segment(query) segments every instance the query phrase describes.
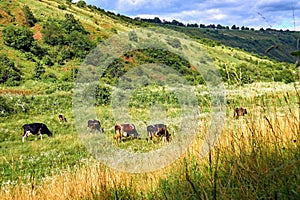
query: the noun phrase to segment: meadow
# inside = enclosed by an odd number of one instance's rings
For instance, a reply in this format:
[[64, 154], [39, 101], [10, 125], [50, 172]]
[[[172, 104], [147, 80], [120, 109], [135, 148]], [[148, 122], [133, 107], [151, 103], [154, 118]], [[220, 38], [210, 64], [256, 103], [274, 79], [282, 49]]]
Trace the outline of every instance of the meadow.
[[[97, 145], [98, 135], [88, 133], [86, 120], [82, 122], [82, 133], [77, 130], [78, 117], [74, 113], [74, 82], [83, 60], [91, 49], [113, 35], [139, 27], [146, 27], [151, 25], [103, 10], [99, 8], [54, 0], [17, 0], [15, 1], [1, 1], [0, 20], [1, 39], [0, 44], [0, 80], [0, 126], [0, 199], [154, 199], [300, 199], [300, 97], [297, 70], [294, 64], [272, 60], [262, 54], [272, 41], [277, 44], [279, 36], [271, 32], [260, 32], [199, 29], [185, 29], [181, 31], [193, 37], [209, 55], [220, 72], [226, 90], [224, 123], [214, 145], [208, 146], [208, 151], [203, 151], [203, 144], [209, 140], [206, 136], [210, 129], [212, 120], [213, 103], [204, 85], [203, 78], [188, 61], [173, 53], [155, 49], [147, 49], [127, 52], [113, 62], [100, 80], [106, 84], [91, 88], [83, 88], [87, 94], [95, 89], [96, 97], [95, 105], [97, 118], [103, 126], [107, 143], [117, 149], [140, 154], [162, 150], [171, 145], [179, 136], [182, 110], [179, 100], [169, 87], [151, 86], [150, 82], [140, 84], [149, 86], [138, 90], [131, 96], [127, 111], [136, 125], [141, 136], [135, 140], [128, 138], [118, 143], [114, 138], [114, 126], [117, 122], [116, 117], [113, 113], [117, 101], [111, 103], [111, 91], [127, 72], [139, 66], [149, 63], [161, 63], [179, 71], [188, 82], [197, 98], [197, 109], [192, 111], [200, 114], [196, 122], [197, 126], [189, 127], [190, 131], [196, 133], [188, 149], [181, 154], [171, 164], [161, 167], [156, 170], [139, 173], [118, 170], [100, 162], [84, 140], [85, 136], [91, 139], [91, 144]], [[147, 144], [145, 125], [151, 121], [158, 123], [163, 122], [167, 124], [173, 139], [169, 145], [158, 140]], [[26, 142], [22, 142], [22, 124], [43, 121], [53, 133], [53, 138], [43, 137], [43, 141], [31, 135]], [[299, 32], [281, 32], [285, 45], [292, 47]], [[33, 27], [28, 27], [23, 9], [26, 3], [37, 20]], [[21, 31], [21, 38], [30, 39], [22, 34], [31, 33], [30, 50], [20, 42], [14, 30]], [[238, 119], [233, 118], [233, 109], [241, 106], [247, 108], [248, 114]], [[58, 116], [61, 112], [67, 119], [68, 123], [59, 123]], [[129, 80], [125, 80], [125, 89], [135, 86]], [[173, 152], [166, 151], [161, 160], [171, 157]], [[173, 76], [165, 76], [171, 83], [179, 81]], [[234, 35], [225, 47], [226, 34]], [[286, 60], [285, 52], [280, 52], [279, 61]], [[73, 33], [66, 29], [67, 25], [77, 28]], [[54, 29], [59, 38], [48, 37]], [[8, 72], [15, 76], [6, 81]], [[137, 72], [132, 80], [144, 74]], [[167, 40], [174, 45], [179, 45], [176, 41]], [[214, 42], [214, 36], [223, 39]], [[253, 36], [257, 43], [251, 43]], [[239, 50], [233, 43], [238, 43]], [[294, 49], [287, 48], [288, 53]], [[251, 53], [241, 49], [248, 49]]]
[[[75, 129], [72, 111], [72, 97], [69, 92], [57, 91], [50, 95], [38, 94], [3, 94], [2, 97], [6, 99], [6, 103], [14, 103], [14, 105], [22, 105], [16, 113], [1, 117], [0, 127], [1, 131], [1, 184], [0, 199], [7, 199], [299, 199], [300, 193], [299, 160], [300, 156], [299, 145], [300, 122], [299, 109], [299, 87], [297, 83], [292, 84], [268, 83], [255, 83], [239, 87], [227, 86], [226, 107], [226, 118], [218, 141], [205, 156], [200, 156], [205, 133], [209, 130], [211, 117], [209, 109], [204, 109], [201, 124], [197, 129], [198, 135], [188, 150], [170, 165], [154, 172], [142, 173], [131, 173], [114, 170], [98, 161], [86, 148]], [[107, 137], [111, 139], [116, 147], [126, 149], [135, 152], [146, 152], [164, 147], [161, 142], [147, 143], [145, 139], [137, 140], [126, 140], [120, 143], [114, 142], [113, 138], [114, 134], [112, 128], [114, 124], [110, 106], [97, 106], [97, 117], [102, 123]], [[35, 140], [32, 135], [23, 144], [21, 140], [22, 130], [22, 124], [35, 121], [45, 122], [54, 133], [54, 137]], [[233, 119], [233, 109], [238, 106], [247, 107], [248, 113], [244, 118]], [[148, 107], [133, 110], [132, 114], [147, 119]], [[63, 113], [68, 119], [68, 123], [59, 124], [57, 113]], [[176, 109], [170, 109], [170, 116], [176, 116]], [[176, 135], [176, 128], [171, 126], [171, 133]]]

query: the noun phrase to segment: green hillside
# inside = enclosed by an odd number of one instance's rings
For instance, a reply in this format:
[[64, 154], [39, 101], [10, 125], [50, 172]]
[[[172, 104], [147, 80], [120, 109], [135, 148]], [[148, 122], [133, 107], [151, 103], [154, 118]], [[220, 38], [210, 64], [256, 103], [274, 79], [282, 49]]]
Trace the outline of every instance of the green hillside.
[[[284, 30], [278, 30], [269, 28], [257, 30], [253, 29], [245, 28], [240, 28], [230, 29], [228, 27], [212, 25], [204, 27], [193, 27], [188, 25], [184, 26], [183, 24], [175, 25], [171, 25], [171, 23], [155, 23], [158, 25], [174, 30], [184, 33], [194, 38], [204, 39], [204, 38], [216, 41], [224, 45], [240, 49], [257, 54], [261, 56], [265, 56], [275, 60], [280, 61], [295, 63], [296, 59], [291, 53], [297, 50], [297, 44], [299, 45], [300, 34], [298, 31]], [[142, 19], [142, 21], [149, 21], [149, 19]]]
[[[45, 82], [72, 82], [80, 64], [89, 52], [104, 40], [117, 33], [139, 27], [147, 26], [146, 23], [108, 12], [94, 6], [56, 1], [25, 1], [19, 0], [10, 2], [4, 1], [0, 3], [1, 13], [0, 23], [1, 35], [0, 51], [2, 63], [14, 63], [15, 70], [2, 70], [2, 75], [9, 71], [12, 77], [8, 80], [4, 79], [0, 82], [9, 86], [18, 85], [30, 88], [29, 83], [33, 80]], [[259, 81], [271, 81], [294, 82], [296, 70], [292, 65], [269, 60], [264, 56], [255, 56], [261, 53], [271, 45], [275, 46], [276, 42], [265, 43], [266, 39], [271, 37], [269, 32], [258, 32], [254, 34], [247, 31], [208, 30], [177, 27], [172, 28], [185, 33], [199, 41], [210, 54], [215, 63], [219, 68], [225, 82], [241, 84]], [[135, 66], [141, 63], [134, 52], [129, 52], [126, 56], [119, 60], [115, 70], [130, 69], [130, 65]], [[290, 37], [294, 38], [293, 33], [289, 34], [276, 32], [276, 39], [286, 41], [283, 47], [287, 52], [294, 48], [291, 40], [285, 39]], [[189, 64], [179, 58], [178, 62], [172, 64], [187, 69], [184, 76], [200, 76], [195, 74]], [[150, 62], [152, 55], [143, 51], [144, 62]], [[172, 55], [164, 56], [168, 52], [156, 52], [161, 57], [172, 59]], [[270, 56], [276, 52], [281, 55], [285, 54], [280, 48], [270, 52]], [[201, 83], [201, 77], [193, 77], [194, 84]], [[246, 50], [241, 50], [228, 46], [237, 46]], [[264, 41], [253, 45], [257, 41]], [[128, 59], [135, 61], [128, 63]], [[245, 53], [248, 49], [250, 53]], [[237, 77], [237, 73], [242, 75]]]

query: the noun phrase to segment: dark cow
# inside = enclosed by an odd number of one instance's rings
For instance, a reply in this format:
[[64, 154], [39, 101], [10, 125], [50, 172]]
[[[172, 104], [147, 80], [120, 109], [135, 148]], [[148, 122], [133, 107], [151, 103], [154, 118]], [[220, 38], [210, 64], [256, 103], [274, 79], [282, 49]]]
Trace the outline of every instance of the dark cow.
[[240, 108], [235, 108], [234, 111], [234, 116], [237, 120], [240, 116], [245, 116], [243, 115], [247, 114], [247, 109], [246, 108], [238, 107]]
[[101, 125], [99, 121], [97, 120], [88, 120], [88, 127], [90, 130], [90, 132], [94, 131], [98, 131], [102, 133], [104, 132], [103, 128], [101, 128]]
[[153, 137], [162, 137], [164, 143], [165, 138], [167, 142], [170, 142], [171, 140], [171, 136], [168, 131], [167, 128], [168, 127], [164, 124], [153, 124], [155, 125], [151, 125], [147, 126], [147, 131], [148, 135], [146, 139], [148, 141], [153, 139]]
[[22, 139], [22, 141], [23, 143], [25, 138], [27, 139], [29, 135], [33, 134], [34, 135], [40, 135], [41, 141], [42, 139], [42, 134], [46, 134], [49, 136], [47, 137], [52, 137], [52, 132], [48, 129], [46, 125], [42, 123], [33, 123], [29, 124], [25, 124], [21, 127], [25, 130], [24, 131]]
[[120, 140], [121, 142], [122, 138], [123, 137], [127, 137], [132, 136], [130, 137], [137, 138], [138, 136], [138, 134], [136, 128], [134, 124], [128, 123], [130, 124], [121, 124], [115, 125], [115, 139]]
[[59, 120], [60, 123], [65, 122], [67, 122], [67, 120], [64, 116], [63, 114], [59, 114], [58, 116]]

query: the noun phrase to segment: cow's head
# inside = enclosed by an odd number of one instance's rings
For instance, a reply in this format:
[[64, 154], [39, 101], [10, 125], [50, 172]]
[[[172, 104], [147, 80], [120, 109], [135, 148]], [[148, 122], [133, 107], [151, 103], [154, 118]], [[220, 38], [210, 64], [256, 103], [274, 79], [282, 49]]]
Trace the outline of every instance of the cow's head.
[[42, 126], [41, 130], [40, 131], [41, 134], [46, 134], [49, 136], [47, 137], [52, 137], [53, 135], [51, 131], [46, 127], [48, 126]]

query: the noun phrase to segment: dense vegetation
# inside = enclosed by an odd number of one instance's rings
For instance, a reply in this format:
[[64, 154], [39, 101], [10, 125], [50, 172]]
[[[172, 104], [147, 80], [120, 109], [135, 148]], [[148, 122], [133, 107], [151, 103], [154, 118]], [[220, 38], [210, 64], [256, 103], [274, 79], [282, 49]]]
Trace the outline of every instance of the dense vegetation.
[[[0, 1], [0, 158], [0, 199], [32, 198], [43, 199], [213, 199], [300, 199], [299, 179], [299, 161], [300, 157], [299, 140], [299, 91], [297, 71], [294, 64], [281, 61], [295, 62], [280, 48], [274, 48], [268, 55], [277, 60], [271, 60], [263, 54], [267, 48], [280, 42], [287, 51], [294, 51], [294, 41], [300, 32], [265, 30], [256, 31], [248, 29], [240, 30], [223, 28], [184, 26], [175, 21], [163, 26], [183, 32], [199, 43], [209, 55], [222, 76], [227, 94], [225, 103], [227, 118], [220, 136], [220, 140], [208, 156], [199, 159], [200, 147], [209, 128], [212, 108], [211, 97], [207, 90], [202, 76], [189, 62], [179, 55], [160, 49], [140, 49], [128, 52], [113, 61], [96, 84], [89, 84], [85, 89], [86, 98], [95, 98], [94, 103], [98, 118], [102, 124], [108, 141], [117, 147], [132, 152], [148, 152], [166, 146], [158, 141], [148, 144], [144, 138], [146, 131], [139, 129], [142, 140], [126, 140], [118, 144], [113, 138], [113, 128], [116, 122], [112, 112], [112, 95], [123, 75], [144, 64], [159, 63], [167, 66], [176, 71], [188, 81], [189, 87], [188, 91], [195, 94], [201, 118], [197, 138], [189, 151], [170, 166], [152, 173], [144, 174], [132, 174], [115, 171], [99, 163], [87, 149], [78, 135], [75, 127], [76, 117], [73, 112], [73, 95], [74, 81], [78, 74], [82, 62], [94, 47], [113, 35], [139, 27], [153, 26], [145, 22], [109, 12], [95, 6], [87, 5], [83, 0], [78, 2], [54, 0], [17, 0], [15, 1]], [[175, 138], [179, 128], [181, 111], [179, 99], [172, 88], [162, 83], [152, 84], [147, 77], [138, 89], [128, 77], [125, 89], [134, 90], [129, 100], [128, 111], [139, 128], [145, 125], [145, 121], [160, 120], [164, 117], [168, 118], [168, 127]], [[45, 122], [55, 137], [35, 141], [32, 135], [22, 144], [22, 125], [31, 122]], [[247, 107], [249, 113], [244, 119], [232, 120], [232, 109], [239, 106]], [[68, 118], [68, 123], [59, 123], [57, 116], [60, 112]], [[137, 42], [138, 38], [133, 31], [128, 33], [130, 41]], [[181, 48], [181, 44], [176, 40], [169, 40], [169, 44], [176, 48]], [[135, 76], [142, 80], [145, 75], [137, 69]], [[176, 77], [171, 74], [164, 79], [176, 82]]]
[[152, 23], [160, 25], [167, 28], [182, 32], [192, 37], [200, 39], [208, 39], [219, 42], [227, 46], [238, 48], [251, 52], [255, 53], [262, 56], [266, 56], [270, 58], [278, 61], [282, 61], [295, 63], [296, 59], [291, 53], [292, 52], [299, 49], [297, 46], [297, 42], [300, 37], [300, 33], [295, 31], [287, 30], [278, 30], [269, 28], [256, 30], [255, 29], [242, 26], [243, 27], [237, 27], [236, 25], [232, 25], [232, 27], [210, 24], [211, 25], [199, 24], [188, 24], [186, 25], [182, 23], [175, 20], [171, 21], [173, 22], [163, 21], [163, 22], [157, 17], [153, 19], [143, 19], [137, 18], [136, 20], [146, 21]]

